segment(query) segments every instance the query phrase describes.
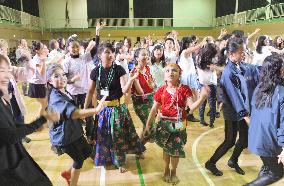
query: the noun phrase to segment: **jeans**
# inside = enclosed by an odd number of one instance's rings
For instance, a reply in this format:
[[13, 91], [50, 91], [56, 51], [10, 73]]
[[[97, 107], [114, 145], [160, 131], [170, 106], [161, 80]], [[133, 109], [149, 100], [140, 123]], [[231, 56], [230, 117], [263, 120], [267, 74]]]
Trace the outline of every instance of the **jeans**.
[[[217, 97], [216, 99], [217, 86], [212, 84], [213, 85], [208, 85], [210, 89], [210, 91], [208, 97], [209, 104], [210, 108], [210, 124], [213, 124], [215, 120], [216, 114], [216, 101]], [[204, 114], [207, 101], [206, 99], [199, 108], [199, 112], [200, 120], [201, 124], [203, 122], [204, 124]], [[203, 86], [202, 84], [201, 87]]]

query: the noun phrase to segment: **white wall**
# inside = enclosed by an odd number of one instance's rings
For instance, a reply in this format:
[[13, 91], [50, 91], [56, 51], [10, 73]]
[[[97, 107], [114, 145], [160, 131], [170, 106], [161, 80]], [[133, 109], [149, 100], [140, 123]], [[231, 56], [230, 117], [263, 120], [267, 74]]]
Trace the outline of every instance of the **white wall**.
[[213, 19], [215, 18], [216, 4], [216, 0], [173, 0], [173, 19], [174, 17], [173, 26], [176, 27], [211, 27], [213, 24]]
[[[39, 9], [40, 17], [45, 19], [46, 20], [45, 25], [48, 28], [62, 28], [66, 27], [75, 28], [86, 28], [88, 27], [87, 16], [87, 0], [43, 0], [39, 0]], [[68, 8], [70, 21], [69, 25], [66, 21], [65, 18], [66, 2], [68, 1]]]

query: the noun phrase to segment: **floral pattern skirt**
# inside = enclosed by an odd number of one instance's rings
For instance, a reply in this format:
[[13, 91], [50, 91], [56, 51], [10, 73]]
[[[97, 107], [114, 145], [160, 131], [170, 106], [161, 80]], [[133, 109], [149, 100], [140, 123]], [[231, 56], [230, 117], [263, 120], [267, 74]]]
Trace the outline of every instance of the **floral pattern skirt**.
[[120, 167], [125, 164], [126, 154], [129, 153], [140, 154], [145, 151], [145, 147], [141, 142], [136, 132], [134, 125], [127, 107], [125, 104], [121, 104], [121, 105], [113, 107], [106, 107], [99, 113], [98, 118], [98, 123], [96, 145], [96, 152], [94, 162], [96, 166], [103, 166], [107, 164], [113, 164], [118, 167]]
[[134, 110], [137, 115], [143, 124], [143, 130], [145, 129], [146, 123], [152, 107], [153, 105], [153, 93], [149, 94], [147, 94], [144, 98], [141, 96], [132, 95], [132, 98]]
[[156, 126], [155, 140], [156, 144], [162, 148], [165, 152], [167, 155], [183, 158], [185, 158], [184, 145], [186, 144], [187, 140], [187, 136], [186, 129], [182, 130], [176, 130], [173, 128], [174, 122], [167, 121], [163, 120], [159, 121]]

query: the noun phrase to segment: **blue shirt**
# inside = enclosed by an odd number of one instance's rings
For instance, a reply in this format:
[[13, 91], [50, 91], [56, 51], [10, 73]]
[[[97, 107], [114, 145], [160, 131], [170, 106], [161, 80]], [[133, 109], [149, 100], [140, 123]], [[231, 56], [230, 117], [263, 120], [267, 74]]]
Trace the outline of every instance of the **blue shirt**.
[[49, 96], [48, 106], [48, 110], [49, 109], [56, 111], [60, 113], [60, 121], [54, 123], [54, 125], [50, 130], [49, 132], [52, 145], [60, 146], [64, 146], [70, 144], [78, 139], [83, 135], [82, 122], [80, 119], [71, 119], [71, 117], [72, 113], [78, 108], [75, 106], [75, 102], [66, 95], [59, 90], [54, 88], [53, 88]]
[[275, 157], [280, 154], [284, 145], [284, 86], [278, 85], [275, 89], [272, 98], [272, 107], [268, 107], [267, 105], [260, 109], [255, 108], [257, 86], [252, 99], [252, 108], [248, 134], [248, 148], [251, 152], [256, 154], [260, 156], [269, 157]]
[[223, 109], [224, 119], [226, 120], [235, 121], [239, 121], [243, 119], [243, 117], [248, 116], [249, 114], [249, 101], [248, 96], [247, 85], [246, 80], [243, 73], [240, 68], [238, 68], [236, 64], [229, 60], [227, 64], [226, 65], [221, 77], [220, 84], [221, 87], [223, 92], [223, 99], [222, 97], [223, 105]]

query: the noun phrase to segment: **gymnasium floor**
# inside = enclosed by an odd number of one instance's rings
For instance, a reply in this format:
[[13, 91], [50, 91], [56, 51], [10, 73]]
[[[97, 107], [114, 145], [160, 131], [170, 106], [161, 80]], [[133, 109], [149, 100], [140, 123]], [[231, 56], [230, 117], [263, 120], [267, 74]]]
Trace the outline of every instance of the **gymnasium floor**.
[[[192, 123], [187, 127], [188, 141], [185, 147], [186, 154], [186, 158], [181, 159], [177, 170], [177, 174], [180, 179], [179, 186], [201, 186], [205, 185], [218, 186], [239, 186], [251, 181], [256, 177], [262, 163], [257, 156], [250, 154], [246, 149], [242, 154], [239, 161], [240, 165], [246, 173], [246, 175], [240, 175], [226, 165], [229, 157], [233, 151], [231, 150], [216, 164], [225, 174], [220, 177], [213, 176], [204, 169], [204, 164], [213, 153], [217, 147], [223, 140], [224, 136], [223, 127], [223, 120], [222, 117], [216, 120], [214, 130], [207, 127], [202, 127], [197, 123]], [[94, 167], [92, 160], [88, 159], [84, 164], [79, 181], [79, 186], [103, 186], [105, 185], [126, 186], [142, 185], [153, 186], [172, 185], [162, 181], [161, 177], [163, 173], [163, 169], [162, 150], [155, 143], [146, 143], [147, 149], [144, 160], [136, 160], [134, 155], [127, 155], [127, 163], [126, 167], [128, 171], [122, 174], [117, 171], [114, 167]], [[41, 167], [51, 180], [54, 186], [62, 186], [67, 185], [65, 181], [60, 175], [61, 171], [71, 166], [72, 161], [67, 155], [58, 156], [51, 151], [48, 133], [47, 129], [33, 134], [29, 136], [33, 141], [28, 144], [25, 143], [25, 146], [34, 159]], [[29, 123], [35, 117], [38, 112], [39, 104], [27, 97], [24, 97], [28, 109], [27, 120]], [[135, 114], [130, 104], [130, 111], [138, 133], [141, 131], [142, 124]], [[278, 186], [284, 185], [284, 179], [273, 185]]]

